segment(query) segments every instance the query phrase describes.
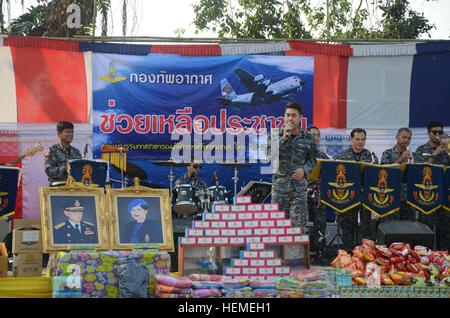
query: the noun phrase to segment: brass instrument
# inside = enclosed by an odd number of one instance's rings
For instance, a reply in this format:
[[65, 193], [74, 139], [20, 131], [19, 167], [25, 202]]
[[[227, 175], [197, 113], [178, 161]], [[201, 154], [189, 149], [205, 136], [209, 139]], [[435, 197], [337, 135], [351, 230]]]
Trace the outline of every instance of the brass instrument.
[[442, 136], [438, 137], [440, 141], [440, 145], [444, 147], [445, 151], [450, 155], [450, 137], [449, 135], [444, 133]]
[[333, 159], [327, 152], [326, 148], [323, 146], [322, 145], [322, 149], [325, 154], [329, 159], [333, 160]]

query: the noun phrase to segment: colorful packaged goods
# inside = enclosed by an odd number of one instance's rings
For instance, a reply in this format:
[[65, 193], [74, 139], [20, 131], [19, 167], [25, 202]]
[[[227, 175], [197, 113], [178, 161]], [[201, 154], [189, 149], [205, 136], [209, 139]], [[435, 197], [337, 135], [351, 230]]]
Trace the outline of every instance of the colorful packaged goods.
[[374, 241], [363, 239], [361, 245], [354, 248], [351, 256], [343, 250], [339, 250], [337, 257], [331, 263], [332, 267], [336, 269], [345, 269], [351, 271], [351, 276], [354, 286], [376, 286], [380, 285], [389, 286], [395, 285], [400, 286], [421, 286], [425, 284], [430, 287], [434, 287], [447, 286], [450, 281], [449, 275], [450, 257], [447, 251], [433, 251], [423, 246], [418, 245], [413, 248], [407, 243], [399, 242], [393, 242], [390, 246], [380, 245], [376, 245]]

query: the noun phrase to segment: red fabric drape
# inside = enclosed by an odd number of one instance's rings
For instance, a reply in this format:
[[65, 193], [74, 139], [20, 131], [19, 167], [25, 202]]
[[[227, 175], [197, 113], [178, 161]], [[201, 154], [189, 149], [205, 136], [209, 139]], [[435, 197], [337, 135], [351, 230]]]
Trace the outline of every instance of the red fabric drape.
[[347, 81], [349, 56], [351, 56], [351, 48], [346, 45], [337, 45], [321, 44], [298, 41], [289, 41], [289, 44], [292, 49], [286, 52], [286, 56], [314, 56], [314, 82], [313, 105], [313, 125], [319, 128], [333, 127], [338, 128], [346, 128], [347, 120]]
[[176, 54], [188, 56], [221, 56], [221, 49], [219, 45], [215, 45], [152, 45], [151, 50], [150, 48], [150, 53], [157, 53]]
[[340, 56], [353, 56], [353, 50], [350, 45], [339, 45], [333, 44], [317, 43], [313, 42], [292, 40], [288, 42], [292, 50], [296, 50], [311, 54], [312, 55], [319, 55]]
[[88, 102], [86, 73], [84, 57], [84, 53], [20, 47], [11, 47], [15, 76], [18, 122], [39, 123], [53, 123], [66, 120], [76, 123], [87, 123]]
[[70, 51], [78, 51], [78, 48], [80, 41], [50, 39], [39, 37], [23, 36], [19, 36], [9, 35], [8, 37], [4, 38], [3, 43], [4, 46], [23, 47], [38, 48], [42, 48], [55, 50]]

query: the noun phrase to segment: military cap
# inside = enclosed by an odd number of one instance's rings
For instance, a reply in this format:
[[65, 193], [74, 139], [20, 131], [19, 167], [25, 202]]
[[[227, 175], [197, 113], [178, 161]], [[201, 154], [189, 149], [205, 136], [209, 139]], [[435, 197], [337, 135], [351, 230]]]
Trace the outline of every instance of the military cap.
[[71, 200], [67, 202], [66, 203], [64, 206], [64, 210], [70, 212], [84, 212], [84, 208], [81, 204], [79, 200], [78, 199], [74, 201]]

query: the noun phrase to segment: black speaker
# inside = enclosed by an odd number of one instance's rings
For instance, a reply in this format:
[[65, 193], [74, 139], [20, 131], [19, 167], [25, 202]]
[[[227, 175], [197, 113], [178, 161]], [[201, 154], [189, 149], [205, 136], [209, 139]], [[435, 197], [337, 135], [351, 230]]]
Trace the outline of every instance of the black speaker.
[[382, 223], [378, 226], [377, 237], [377, 245], [389, 245], [394, 242], [400, 242], [409, 243], [412, 249], [416, 245], [421, 245], [431, 249], [433, 248], [434, 233], [427, 225], [416, 221], [396, 220]]
[[236, 195], [239, 196], [251, 196], [251, 202], [254, 203], [264, 203], [264, 201], [268, 198], [271, 193], [272, 185], [272, 183], [260, 181], [251, 181]]

